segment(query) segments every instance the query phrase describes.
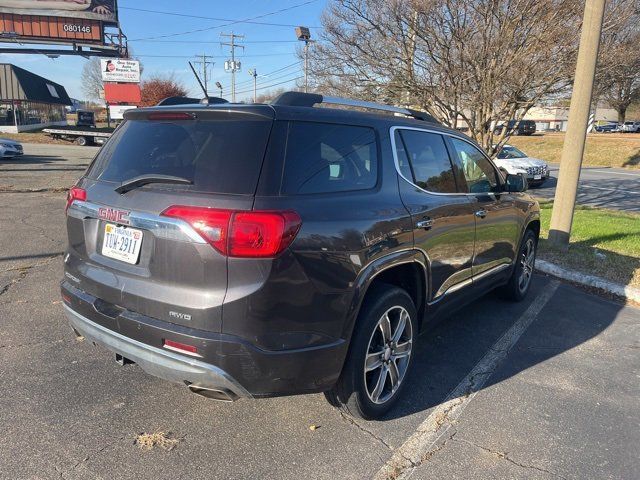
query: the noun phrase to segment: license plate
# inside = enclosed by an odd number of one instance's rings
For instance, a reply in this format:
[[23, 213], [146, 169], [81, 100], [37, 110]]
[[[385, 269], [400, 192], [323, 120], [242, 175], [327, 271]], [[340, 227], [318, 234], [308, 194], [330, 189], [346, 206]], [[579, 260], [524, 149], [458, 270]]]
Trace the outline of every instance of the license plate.
[[541, 175], [534, 175], [534, 180], [539, 180], [543, 177]]
[[104, 237], [102, 249], [102, 255], [122, 261], [131, 264], [136, 264], [139, 257], [143, 234], [140, 230], [109, 224], [105, 224]]

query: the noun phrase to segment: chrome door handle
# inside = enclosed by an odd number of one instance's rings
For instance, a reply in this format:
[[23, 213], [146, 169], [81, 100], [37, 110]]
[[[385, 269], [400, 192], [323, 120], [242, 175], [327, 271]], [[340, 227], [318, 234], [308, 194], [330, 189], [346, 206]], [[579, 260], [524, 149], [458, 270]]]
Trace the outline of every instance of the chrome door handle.
[[485, 218], [487, 214], [487, 212], [485, 209], [481, 209], [475, 212], [475, 216], [479, 218]]
[[433, 220], [431, 219], [426, 219], [419, 221], [416, 223], [416, 227], [419, 228], [427, 230], [431, 229], [433, 225]]

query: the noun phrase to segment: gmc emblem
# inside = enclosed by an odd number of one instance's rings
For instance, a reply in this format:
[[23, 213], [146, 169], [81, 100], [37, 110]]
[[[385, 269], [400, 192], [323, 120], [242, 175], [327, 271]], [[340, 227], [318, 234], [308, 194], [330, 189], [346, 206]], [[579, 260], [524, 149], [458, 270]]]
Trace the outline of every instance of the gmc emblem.
[[129, 217], [130, 212], [117, 209], [113, 208], [101, 207], [98, 210], [98, 216], [100, 219], [114, 222], [129, 225], [130, 222], [128, 217]]

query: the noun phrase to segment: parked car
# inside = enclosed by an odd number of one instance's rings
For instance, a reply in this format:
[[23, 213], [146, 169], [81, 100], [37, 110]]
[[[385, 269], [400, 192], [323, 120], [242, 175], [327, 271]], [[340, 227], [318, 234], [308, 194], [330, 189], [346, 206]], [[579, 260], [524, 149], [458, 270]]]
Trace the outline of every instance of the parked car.
[[[180, 105], [131, 110], [69, 194], [66, 217], [68, 237], [61, 288], [65, 311], [76, 333], [114, 352], [120, 364], [136, 363], [149, 373], [187, 386], [194, 393], [220, 400], [325, 392], [329, 402], [354, 415], [377, 419], [393, 406], [405, 388], [420, 332], [481, 294], [497, 288], [508, 298], [522, 301], [530, 288], [540, 227], [539, 206], [527, 193], [523, 175], [503, 177], [478, 145], [463, 134], [441, 126], [429, 115], [407, 109], [313, 94], [287, 92], [270, 104]], [[375, 109], [378, 113], [313, 107], [320, 103]]]
[[603, 133], [607, 133], [616, 132], [620, 131], [620, 126], [616, 123], [618, 122], [606, 122], [608, 123], [596, 124], [594, 125], [594, 129], [596, 132]]
[[533, 135], [536, 131], [536, 125], [534, 121], [530, 120], [523, 120], [519, 121], [511, 120], [505, 124], [501, 124], [495, 127], [494, 133], [500, 135], [505, 127], [508, 129], [507, 135]]
[[620, 127], [620, 131], [623, 133], [636, 133], [640, 132], [640, 122], [636, 121], [628, 121], [624, 122]]
[[494, 160], [495, 165], [509, 173], [514, 175], [521, 174], [526, 176], [529, 186], [540, 186], [545, 182], [549, 175], [549, 168], [547, 163], [543, 160], [531, 157], [512, 145], [505, 144], [497, 154]]
[[14, 157], [23, 155], [23, 147], [20, 142], [16, 141], [10, 139], [0, 138], [0, 158]]

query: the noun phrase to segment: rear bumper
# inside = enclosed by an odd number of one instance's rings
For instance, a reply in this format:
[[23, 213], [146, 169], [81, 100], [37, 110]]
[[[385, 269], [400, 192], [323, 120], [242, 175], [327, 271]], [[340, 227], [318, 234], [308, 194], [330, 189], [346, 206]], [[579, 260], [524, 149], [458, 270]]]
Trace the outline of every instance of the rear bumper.
[[[149, 374], [171, 381], [188, 385], [193, 390], [197, 387], [225, 392], [233, 399], [244, 397], [267, 397], [326, 391], [335, 383], [341, 372], [348, 345], [344, 340], [305, 348], [281, 350], [266, 350], [233, 335], [190, 328], [149, 317], [112, 305], [110, 305], [63, 280], [61, 287], [67, 317], [75, 330], [93, 342], [135, 362]], [[199, 355], [199, 359], [162, 348], [166, 339], [195, 346]]]
[[66, 305], [64, 305], [66, 315], [73, 329], [87, 339], [131, 360], [140, 366], [146, 373], [172, 382], [189, 385], [193, 388], [212, 390], [218, 391], [230, 400], [234, 400], [241, 397], [252, 397], [249, 393], [223, 370], [215, 366], [181, 355], [142, 343], [117, 333], [86, 318]]

